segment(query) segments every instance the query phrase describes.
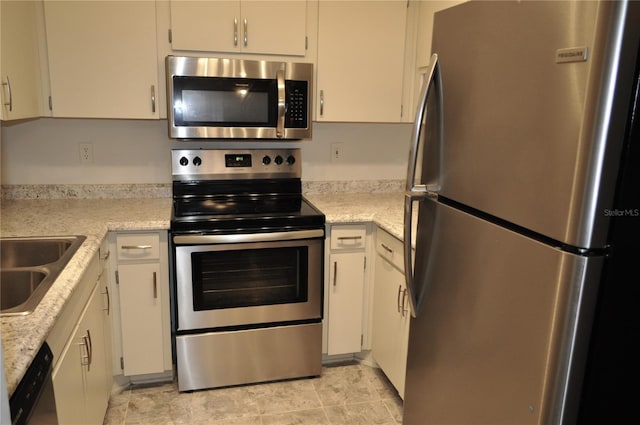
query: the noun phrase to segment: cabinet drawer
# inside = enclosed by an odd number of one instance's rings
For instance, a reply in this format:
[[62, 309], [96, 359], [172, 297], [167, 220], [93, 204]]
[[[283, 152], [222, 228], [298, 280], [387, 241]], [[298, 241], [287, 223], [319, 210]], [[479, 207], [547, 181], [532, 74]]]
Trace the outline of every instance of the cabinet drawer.
[[378, 228], [376, 238], [376, 252], [384, 258], [391, 262], [396, 267], [402, 272], [404, 269], [404, 258], [403, 243], [401, 241], [385, 231]]
[[366, 225], [361, 225], [331, 226], [331, 239], [330, 244], [332, 250], [349, 249], [364, 249], [366, 244]]
[[160, 245], [158, 233], [143, 233], [139, 234], [117, 234], [116, 241], [117, 256], [118, 260], [136, 260], [159, 259], [159, 247]]

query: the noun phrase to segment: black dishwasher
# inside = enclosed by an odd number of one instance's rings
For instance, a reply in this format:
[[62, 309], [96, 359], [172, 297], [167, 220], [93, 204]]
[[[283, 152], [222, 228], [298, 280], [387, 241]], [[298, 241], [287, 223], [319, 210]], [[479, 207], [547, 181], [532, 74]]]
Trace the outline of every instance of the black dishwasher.
[[39, 350], [21, 381], [14, 392], [10, 399], [10, 408], [12, 425], [21, 425], [25, 424], [36, 425], [44, 424], [49, 425], [58, 425], [51, 374], [53, 355], [46, 341]]

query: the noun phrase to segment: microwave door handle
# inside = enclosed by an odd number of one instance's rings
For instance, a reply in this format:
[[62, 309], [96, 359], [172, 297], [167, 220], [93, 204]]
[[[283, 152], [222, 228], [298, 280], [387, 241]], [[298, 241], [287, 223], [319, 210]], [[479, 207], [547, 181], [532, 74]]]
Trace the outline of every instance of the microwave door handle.
[[277, 70], [277, 84], [278, 106], [278, 111], [276, 127], [276, 138], [284, 138], [285, 126], [286, 100], [285, 88], [284, 69]]

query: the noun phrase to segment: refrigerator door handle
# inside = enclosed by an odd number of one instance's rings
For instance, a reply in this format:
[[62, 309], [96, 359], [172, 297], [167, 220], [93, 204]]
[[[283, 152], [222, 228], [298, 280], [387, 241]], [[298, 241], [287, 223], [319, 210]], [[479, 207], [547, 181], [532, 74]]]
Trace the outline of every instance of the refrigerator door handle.
[[415, 286], [415, 280], [413, 262], [412, 240], [413, 202], [428, 197], [437, 197], [438, 182], [433, 186], [422, 184], [416, 184], [416, 173], [420, 139], [423, 128], [423, 123], [429, 93], [433, 85], [436, 98], [439, 117], [437, 121], [439, 128], [437, 132], [438, 137], [436, 141], [441, 151], [443, 128], [443, 122], [442, 118], [443, 106], [442, 85], [440, 68], [437, 54], [433, 54], [430, 61], [431, 65], [427, 78], [423, 85], [418, 106], [416, 113], [411, 142], [407, 174], [404, 207], [404, 257], [406, 292], [409, 303], [409, 310], [413, 318], [417, 316], [418, 296]]
[[[420, 139], [423, 127], [423, 121], [425, 117], [425, 111], [429, 93], [432, 86], [435, 88], [435, 94], [439, 116], [442, 117], [443, 106], [442, 85], [440, 68], [437, 54], [433, 54], [430, 60], [431, 66], [424, 82], [420, 93], [418, 106], [416, 111], [410, 147], [406, 184], [406, 191], [422, 195], [437, 190], [437, 184], [432, 187], [421, 184], [415, 182]], [[443, 121], [439, 118], [438, 123], [439, 127], [437, 144], [442, 147]]]
[[412, 241], [412, 219], [414, 195], [407, 193], [404, 200], [404, 241], [403, 245], [404, 249], [404, 270], [406, 289], [409, 300], [409, 310], [412, 318], [417, 318], [416, 303], [414, 285], [414, 280]]

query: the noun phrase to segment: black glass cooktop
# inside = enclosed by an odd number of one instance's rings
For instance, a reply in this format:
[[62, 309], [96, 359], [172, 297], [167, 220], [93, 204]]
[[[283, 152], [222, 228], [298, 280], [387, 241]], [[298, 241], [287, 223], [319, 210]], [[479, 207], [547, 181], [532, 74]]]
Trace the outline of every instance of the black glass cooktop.
[[240, 232], [281, 231], [322, 227], [325, 222], [325, 215], [306, 200], [300, 193], [300, 182], [296, 178], [292, 181], [265, 180], [234, 182], [225, 181], [205, 182], [174, 182], [173, 211], [171, 222], [172, 230], [205, 232], [212, 233], [235, 231]]

